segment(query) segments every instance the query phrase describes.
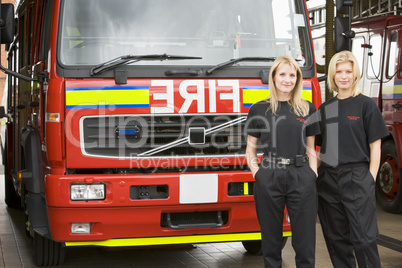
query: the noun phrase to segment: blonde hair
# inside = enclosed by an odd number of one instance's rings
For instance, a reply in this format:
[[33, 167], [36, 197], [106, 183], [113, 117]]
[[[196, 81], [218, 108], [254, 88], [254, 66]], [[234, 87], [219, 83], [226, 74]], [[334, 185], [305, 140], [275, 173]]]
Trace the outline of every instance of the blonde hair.
[[336, 73], [336, 69], [338, 64], [350, 62], [352, 65], [353, 71], [354, 81], [352, 85], [352, 92], [351, 97], [355, 97], [360, 94], [361, 94], [361, 92], [358, 87], [361, 78], [360, 77], [360, 72], [359, 65], [356, 58], [351, 51], [342, 51], [337, 53], [331, 58], [331, 60], [329, 64], [327, 82], [329, 89], [338, 93], [339, 91], [338, 87], [335, 82], [334, 79]]
[[276, 115], [280, 105], [278, 100], [277, 89], [274, 80], [278, 68], [284, 64], [287, 64], [296, 70], [297, 75], [297, 79], [294, 87], [291, 93], [291, 97], [288, 101], [292, 108], [294, 113], [299, 116], [307, 116], [309, 111], [309, 105], [307, 101], [302, 98], [303, 79], [301, 70], [299, 66], [295, 60], [291, 56], [285, 55], [277, 58], [274, 62], [271, 68], [269, 76], [269, 82], [270, 94], [266, 100], [270, 105], [267, 111], [272, 110], [272, 113]]

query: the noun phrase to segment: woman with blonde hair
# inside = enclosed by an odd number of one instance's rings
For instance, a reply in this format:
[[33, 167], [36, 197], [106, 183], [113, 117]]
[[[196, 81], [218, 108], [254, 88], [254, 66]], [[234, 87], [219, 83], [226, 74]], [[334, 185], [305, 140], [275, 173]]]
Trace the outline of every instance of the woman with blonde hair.
[[288, 100], [294, 111], [297, 115], [301, 115], [306, 116], [309, 111], [309, 104], [306, 100], [302, 99], [303, 79], [301, 70], [296, 61], [292, 57], [288, 56], [281, 56], [273, 63], [269, 77], [269, 84], [271, 89], [269, 98], [265, 100], [271, 104], [269, 108], [275, 115], [279, 105], [279, 100], [281, 92], [277, 92], [276, 87], [274, 81], [277, 70], [279, 66], [285, 63], [295, 69], [296, 73], [296, 81], [294, 86], [294, 90], [291, 91]]
[[356, 57], [351, 52], [347, 51], [343, 51], [338, 53], [334, 55], [330, 62], [328, 70], [327, 81], [330, 90], [339, 94], [339, 87], [343, 89], [342, 85], [338, 85], [335, 81], [334, 77], [335, 77], [337, 70], [337, 65], [343, 63], [351, 63], [350, 70], [353, 74], [353, 80], [350, 86], [350, 96], [355, 97], [362, 93], [359, 89], [359, 83], [361, 79], [360, 69]]
[[321, 164], [318, 171], [317, 187], [319, 204], [318, 213], [323, 232], [331, 260], [334, 267], [356, 267], [356, 259], [360, 267], [381, 267], [376, 241], [378, 234], [376, 212], [375, 183], [380, 161], [381, 139], [389, 134], [380, 111], [372, 99], [362, 94], [358, 87], [360, 79], [360, 73], [358, 63], [354, 55], [348, 51], [343, 51], [334, 55], [329, 64], [328, 79], [328, 86], [337, 93], [335, 97], [321, 105], [319, 109], [321, 134], [317, 139], [317, 144], [321, 146], [320, 153]]
[[[261, 229], [262, 241], [262, 251], [264, 259], [265, 267], [281, 267], [282, 228], [285, 204], [290, 218], [292, 234], [292, 245], [296, 253], [296, 267], [314, 267], [315, 261], [315, 229], [317, 209], [317, 200], [315, 183], [317, 174], [317, 161], [314, 147], [315, 135], [319, 134], [319, 124], [309, 124], [308, 119], [316, 110], [313, 104], [301, 98], [303, 82], [302, 75], [300, 68], [294, 59], [288, 56], [277, 57], [270, 70], [269, 81], [270, 94], [268, 99], [257, 102], [250, 109], [246, 125], [248, 136], [246, 154], [248, 165], [256, 181], [255, 194], [256, 210]], [[257, 149], [261, 148], [265, 155], [258, 165]]]

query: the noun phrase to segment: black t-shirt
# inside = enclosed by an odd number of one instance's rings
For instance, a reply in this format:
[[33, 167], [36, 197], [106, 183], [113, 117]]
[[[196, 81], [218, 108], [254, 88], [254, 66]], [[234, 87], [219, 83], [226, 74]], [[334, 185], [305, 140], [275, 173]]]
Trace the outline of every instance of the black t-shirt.
[[286, 102], [279, 102], [279, 108], [276, 115], [273, 115], [271, 110], [267, 110], [270, 104], [264, 100], [256, 103], [250, 108], [246, 124], [247, 134], [259, 138], [259, 142], [262, 147], [265, 156], [270, 157], [277, 156], [287, 158], [293, 158], [297, 155], [306, 155], [306, 136], [314, 136], [320, 133], [319, 124], [317, 123], [309, 124], [308, 119], [316, 110], [315, 106], [309, 102], [309, 112], [306, 117], [298, 116], [292, 111], [292, 107]]
[[316, 142], [321, 148], [320, 157], [324, 164], [335, 166], [346, 164], [370, 161], [370, 149], [369, 144], [379, 139], [386, 137], [389, 133], [387, 129], [381, 113], [376, 104], [372, 99], [362, 94], [342, 100], [335, 97], [320, 106], [319, 111], [321, 118], [320, 126], [321, 130], [321, 135], [317, 137]]

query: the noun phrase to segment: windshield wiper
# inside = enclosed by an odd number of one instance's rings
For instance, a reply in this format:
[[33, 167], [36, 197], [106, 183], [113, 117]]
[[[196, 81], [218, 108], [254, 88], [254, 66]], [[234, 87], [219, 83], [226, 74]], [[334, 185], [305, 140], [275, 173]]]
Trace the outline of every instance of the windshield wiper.
[[106, 70], [119, 66], [128, 64], [139, 61], [151, 61], [158, 60], [162, 61], [167, 60], [175, 60], [198, 59], [202, 59], [202, 57], [186, 56], [173, 55], [169, 55], [165, 53], [166, 54], [161, 54], [139, 55], [127, 55], [121, 56], [93, 67], [90, 71], [91, 76], [98, 74]]
[[232, 59], [226, 62], [224, 62], [215, 66], [211, 68], [206, 71], [206, 74], [210, 74], [216, 70], [224, 68], [232, 65], [239, 62], [246, 61], [273, 61], [277, 58], [275, 57], [241, 57], [243, 58]]

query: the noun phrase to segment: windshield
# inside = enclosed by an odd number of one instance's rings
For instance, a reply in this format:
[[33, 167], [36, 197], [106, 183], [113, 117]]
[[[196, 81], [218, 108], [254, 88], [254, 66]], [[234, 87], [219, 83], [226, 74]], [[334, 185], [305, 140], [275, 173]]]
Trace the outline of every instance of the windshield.
[[[133, 65], [215, 65], [233, 59], [244, 57], [274, 57], [287, 54], [297, 59], [301, 67], [313, 62], [309, 43], [307, 22], [304, 10], [304, 1], [298, 0], [112, 0], [69, 0], [63, 2], [58, 54], [60, 63], [67, 66], [96, 65], [124, 55], [140, 55], [163, 54], [198, 57], [203, 59], [193, 59], [162, 61], [149, 61], [145, 60], [129, 63]], [[240, 61], [236, 66], [267, 66], [273, 62]]]

